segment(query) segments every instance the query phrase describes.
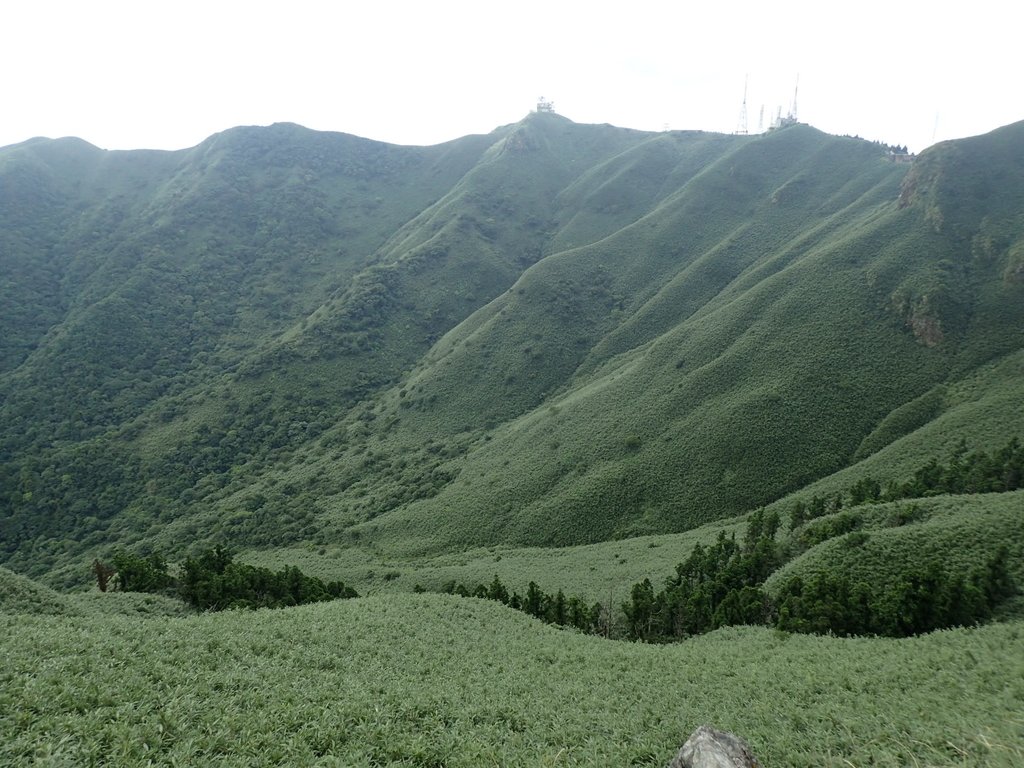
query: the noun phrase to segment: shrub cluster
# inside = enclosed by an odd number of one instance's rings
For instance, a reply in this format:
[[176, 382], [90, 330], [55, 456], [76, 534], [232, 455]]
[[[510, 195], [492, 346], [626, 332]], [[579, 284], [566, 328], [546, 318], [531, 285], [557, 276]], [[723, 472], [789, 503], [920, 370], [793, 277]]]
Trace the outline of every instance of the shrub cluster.
[[215, 611], [233, 608], [277, 608], [358, 596], [356, 592], [339, 581], [324, 582], [320, 578], [305, 575], [296, 567], [288, 566], [277, 572], [264, 568], [236, 562], [227, 550], [218, 546], [193, 558], [186, 559], [177, 578], [169, 575], [165, 558], [158, 554], [142, 557], [122, 551], [116, 551], [110, 560], [116, 570], [117, 586], [123, 591], [172, 593], [197, 609]]
[[846, 636], [857, 635], [910, 636], [946, 627], [971, 625], [990, 618], [995, 607], [1016, 591], [1008, 570], [1009, 551], [1003, 546], [992, 558], [966, 575], [944, 572], [937, 564], [919, 565], [888, 584], [869, 584], [863, 581], [853, 581], [848, 574], [839, 572], [818, 574], [805, 580], [797, 575], [787, 581], [777, 597], [778, 608], [775, 624], [781, 630]]
[[443, 589], [446, 593], [496, 600], [549, 623], [574, 627], [584, 632], [648, 642], [669, 642], [731, 625], [761, 624], [792, 632], [849, 635], [909, 636], [948, 627], [973, 625], [990, 618], [997, 605], [1017, 592], [1009, 571], [1009, 551], [1005, 546], [981, 565], [965, 574], [950, 572], [934, 562], [912, 564], [891, 581], [874, 584], [840, 571], [788, 579], [774, 597], [763, 588], [768, 577], [804, 546], [845, 535], [850, 546], [863, 545], [869, 535], [859, 529], [862, 516], [850, 511], [810, 523], [787, 542], [775, 540], [781, 523], [777, 513], [758, 510], [751, 514], [742, 542], [722, 532], [712, 547], [697, 545], [659, 592], [648, 578], [632, 586], [630, 600], [620, 605], [625, 624], [615, 628], [610, 607], [597, 603], [589, 608], [580, 598], [546, 594], [531, 580], [526, 595], [510, 594], [497, 576], [489, 586], [481, 584], [472, 589], [452, 582]]
[[[704, 549], [698, 545], [658, 594], [647, 579], [633, 587], [631, 601], [623, 605], [630, 639], [662, 642], [737, 624], [768, 624], [785, 631], [845, 635], [874, 635], [904, 637], [949, 627], [973, 625], [990, 618], [996, 606], [1017, 592], [1009, 571], [1009, 551], [1005, 546], [967, 574], [950, 572], [937, 563], [916, 563], [903, 570], [896, 579], [885, 583], [868, 583], [840, 570], [804, 578], [794, 576], [785, 583], [773, 599], [762, 587], [768, 576], [808, 542], [800, 535], [788, 548], [775, 543], [778, 516], [757, 511], [751, 517], [742, 547], [722, 533], [714, 546]], [[811, 526], [815, 543], [846, 534], [851, 546], [863, 544], [869, 534], [856, 531], [861, 521], [858, 515], [844, 512]]]

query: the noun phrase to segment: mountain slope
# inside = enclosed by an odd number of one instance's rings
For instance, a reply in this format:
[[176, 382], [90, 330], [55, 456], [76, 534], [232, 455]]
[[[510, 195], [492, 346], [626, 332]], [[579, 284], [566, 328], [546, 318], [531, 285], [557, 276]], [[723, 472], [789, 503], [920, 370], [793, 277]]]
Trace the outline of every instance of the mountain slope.
[[[655, 226], [669, 228], [672, 248], [707, 235], [702, 219], [686, 217], [686, 197], [666, 208], [683, 223], [659, 210], [634, 226], [645, 226], [642, 259], [627, 260], [631, 227], [589, 247], [553, 255], [526, 272], [512, 292], [453, 332], [409, 379], [405, 396], [380, 410], [379, 417], [421, 427], [421, 436], [483, 427], [486, 439], [445, 469], [459, 476], [434, 498], [415, 502], [365, 528], [392, 545], [422, 535], [421, 547], [442, 549], [453, 544], [562, 544], [685, 528], [763, 504], [852, 462], [893, 412], [967, 371], [1020, 347], [1021, 290], [1005, 277], [1005, 253], [987, 261], [968, 256], [962, 239], [935, 232], [926, 206], [900, 198], [901, 170], [878, 158], [874, 164], [832, 158], [845, 146], [870, 157], [871, 146], [821, 137], [802, 129], [762, 140], [793, 142], [802, 156], [815, 139], [824, 145], [819, 153], [845, 174], [762, 184], [749, 196], [765, 210], [738, 214], [732, 273], [721, 231], [709, 238], [711, 253], [673, 263], [680, 276], [651, 280], [651, 299], [636, 288], [638, 273], [657, 265]], [[980, 447], [1005, 439], [1006, 415], [992, 412], [968, 431]], [[812, 180], [815, 185], [795, 211], [776, 212], [781, 200]], [[357, 506], [373, 518], [389, 501], [364, 503], [367, 484], [361, 484]], [[695, 262], [717, 270], [718, 284], [700, 278]], [[373, 445], [384, 456], [397, 451], [398, 438]], [[701, 290], [710, 295], [695, 312], [686, 299]], [[1010, 155], [993, 164], [1019, 168], [1020, 159]], [[615, 279], [632, 281], [632, 292], [616, 291]], [[625, 312], [616, 295], [637, 297]], [[850, 166], [863, 168], [861, 178], [850, 178]], [[703, 185], [696, 199], [715, 199]], [[828, 178], [837, 190], [821, 189]], [[1006, 393], [1019, 402], [1019, 388]]]
[[[551, 546], [686, 529], [762, 505], [861, 463], [894, 475], [949, 444], [938, 425], [955, 411], [949, 395], [1011, 362], [1023, 346], [1024, 124], [932, 148], [909, 166], [892, 163], [879, 145], [796, 126], [756, 137], [630, 131], [535, 113], [520, 123], [432, 148], [399, 147], [287, 125], [232, 129], [183, 152], [106, 153], [77, 140], [36, 141], [0, 149], [1, 298], [0, 405], [3, 559], [10, 567], [39, 574], [113, 541], [186, 547], [196, 540], [222, 539], [257, 547], [307, 540], [355, 543], [400, 553], [496, 543]], [[991, 407], [969, 423], [972, 448], [1004, 444], [1009, 421]], [[913, 461], [872, 460], [918, 439]], [[1020, 402], [1013, 379], [997, 387], [1004, 403]]]

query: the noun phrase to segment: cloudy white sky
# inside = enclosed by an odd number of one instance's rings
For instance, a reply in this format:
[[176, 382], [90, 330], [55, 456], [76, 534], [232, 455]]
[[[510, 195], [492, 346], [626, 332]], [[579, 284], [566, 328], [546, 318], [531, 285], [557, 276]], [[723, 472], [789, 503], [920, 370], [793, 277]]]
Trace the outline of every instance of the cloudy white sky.
[[520, 120], [545, 95], [561, 114], [577, 122], [604, 123], [647, 130], [692, 129], [733, 132], [738, 126], [746, 81], [749, 130], [790, 108], [798, 81], [798, 118], [830, 133], [855, 135], [921, 150], [936, 141], [981, 133], [1024, 118], [1020, 52], [1021, 9], [1006, 0], [959, 2], [755, 2], [518, 0], [461, 2], [442, 0], [281, 1], [179, 0], [9, 0], [0, 12], [0, 147], [36, 136], [78, 136], [106, 149], [185, 148], [229, 127], [285, 121], [402, 144], [433, 144]]

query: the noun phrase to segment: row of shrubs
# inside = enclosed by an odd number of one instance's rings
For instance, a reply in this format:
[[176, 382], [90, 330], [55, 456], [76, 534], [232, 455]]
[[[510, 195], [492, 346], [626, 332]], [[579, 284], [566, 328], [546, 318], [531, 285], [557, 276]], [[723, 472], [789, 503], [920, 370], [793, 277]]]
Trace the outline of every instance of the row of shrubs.
[[853, 580], [845, 573], [819, 573], [807, 579], [795, 576], [785, 583], [778, 595], [772, 623], [781, 630], [816, 634], [855, 635], [910, 636], [942, 628], [974, 625], [990, 618], [996, 606], [1016, 592], [1008, 567], [1009, 553], [1005, 546], [982, 565], [965, 574], [945, 572], [936, 564], [921, 564], [888, 583], [876, 584]]
[[809, 502], [797, 501], [791, 509], [790, 528], [795, 529], [808, 520], [840, 511], [844, 506], [855, 506], [866, 503], [885, 502], [947, 494], [964, 494], [1008, 492], [1024, 488], [1024, 446], [1015, 436], [1002, 448], [991, 453], [981, 449], [969, 452], [965, 441], [961, 440], [944, 464], [934, 457], [916, 470], [910, 479], [904, 482], [891, 481], [884, 486], [876, 479], [869, 476], [861, 479], [842, 492], [830, 497], [814, 495]]
[[338, 599], [357, 597], [357, 592], [339, 581], [326, 582], [303, 573], [296, 567], [288, 566], [276, 572], [266, 568], [235, 562], [232, 555], [220, 545], [184, 561], [177, 576], [171, 576], [165, 558], [158, 553], [144, 557], [120, 550], [113, 553], [110, 565], [95, 560], [93, 567], [100, 590], [117, 589], [124, 591], [161, 593], [175, 595], [199, 610], [217, 611], [232, 608], [279, 608]]
[[696, 546], [688, 559], [677, 566], [675, 573], [658, 592], [648, 578], [634, 585], [629, 600], [620, 606], [626, 622], [617, 629], [610, 607], [597, 603], [591, 606], [577, 596], [566, 598], [562, 591], [550, 596], [531, 581], [525, 596], [507, 590], [496, 575], [490, 585], [447, 584], [444, 593], [495, 600], [547, 622], [589, 633], [647, 642], [670, 642], [732, 625], [767, 625], [786, 631], [846, 636], [867, 635], [906, 637], [947, 627], [973, 625], [990, 618], [996, 606], [1017, 591], [1008, 569], [1009, 553], [1005, 546], [983, 564], [966, 574], [949, 573], [933, 563], [912, 568], [890, 583], [872, 584], [843, 573], [817, 574], [806, 579], [795, 575], [772, 597], [763, 587], [765, 580], [785, 559], [785, 546], [774, 540], [778, 517], [757, 512], [755, 525], [766, 523], [761, 532], [752, 534], [750, 526], [742, 544], [722, 533], [712, 547]]
[[[529, 582], [525, 595], [521, 596], [515, 591], [509, 592], [496, 574], [490, 585], [479, 584], [471, 589], [462, 583], [448, 582], [441, 592], [462, 596], [495, 600], [550, 624], [574, 628], [584, 633], [610, 636], [613, 628], [613, 621], [609, 611], [599, 602], [590, 605], [580, 596], [566, 596], [562, 590], [552, 594], [546, 593], [533, 581]], [[426, 591], [418, 584], [413, 591], [420, 592]]]

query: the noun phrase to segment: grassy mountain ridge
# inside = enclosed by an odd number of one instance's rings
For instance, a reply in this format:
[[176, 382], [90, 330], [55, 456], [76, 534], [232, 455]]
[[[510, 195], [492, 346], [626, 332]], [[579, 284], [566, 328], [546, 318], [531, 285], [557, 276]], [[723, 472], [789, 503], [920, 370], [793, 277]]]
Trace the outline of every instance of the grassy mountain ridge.
[[[489, 487], [454, 485], [435, 499], [420, 503], [424, 527], [437, 531], [437, 521], [458, 516], [447, 535], [468, 538], [471, 543], [580, 541], [580, 537], [648, 533], [745, 510], [844, 465], [857, 447], [852, 435], [866, 435], [887, 413], [944, 378], [953, 344], [936, 349], [891, 308], [891, 295], [906, 285], [908, 268], [930, 273], [929, 254], [917, 250], [923, 224], [893, 205], [898, 175], [889, 175], [889, 187], [862, 212], [867, 227], [847, 210], [837, 237], [825, 232], [818, 246], [809, 235], [794, 248], [798, 257], [790, 265], [773, 256], [770, 267], [758, 265], [701, 306], [701, 311], [679, 327], [646, 347], [647, 336], [630, 339], [635, 346], [592, 381], [581, 381], [517, 423], [518, 428], [493, 433], [494, 441], [470, 455], [465, 471], [488, 480]], [[563, 360], [565, 334], [546, 332], [533, 354]], [[905, 268], [897, 279], [882, 283], [882, 271], [898, 252]], [[738, 490], [744, 461], [753, 463], [748, 473], [758, 485]], [[985, 338], [1015, 343], [1013, 326]], [[410, 515], [400, 515], [393, 524], [408, 536]], [[679, 454], [693, 458], [682, 467], [664, 462]], [[540, 267], [579, 255], [581, 250], [547, 259]], [[682, 290], [694, 290], [692, 273], [679, 280]], [[745, 425], [756, 422], [761, 433], [752, 440]], [[727, 431], [708, 418], [708, 412], [725, 419]], [[686, 510], [687, 500], [715, 511]], [[810, 442], [803, 452], [794, 451], [793, 440]], [[569, 319], [574, 335], [587, 325]], [[836, 397], [826, 404], [821, 399], [830, 388]], [[616, 516], [607, 522], [595, 518], [610, 511]], [[510, 512], [515, 529], [501, 523]], [[778, 486], [766, 488], [766, 479], [775, 476]], [[687, 487], [699, 476], [697, 494]], [[778, 476], [788, 460], [789, 476]], [[637, 322], [635, 312], [623, 326]], [[675, 310], [681, 302], [663, 302]], [[525, 290], [530, 272], [520, 282]]]
[[[492, 133], [425, 148], [399, 147], [287, 125], [232, 129], [182, 152], [107, 153], [75, 140], [38, 140], [0, 150], [0, 231], [4, 244], [4, 334], [0, 379], [5, 563], [39, 574], [106, 542], [177, 542], [224, 538], [259, 547], [307, 540], [356, 543], [398, 553], [495, 544], [562, 545], [685, 530], [768, 503], [856, 464], [908, 466], [872, 458], [910, 438], [927, 451], [938, 425], [955, 411], [947, 392], [1019, 351], [1024, 310], [1018, 271], [1024, 163], [1016, 150], [1022, 125], [928, 150], [909, 167], [889, 162], [881, 146], [797, 126], [755, 138], [684, 132], [655, 134], [575, 124], [556, 115], [536, 114]], [[1004, 440], [1004, 415], [990, 407], [969, 428], [976, 448]], [[1019, 395], [1008, 381], [999, 396], [1011, 402]]]

